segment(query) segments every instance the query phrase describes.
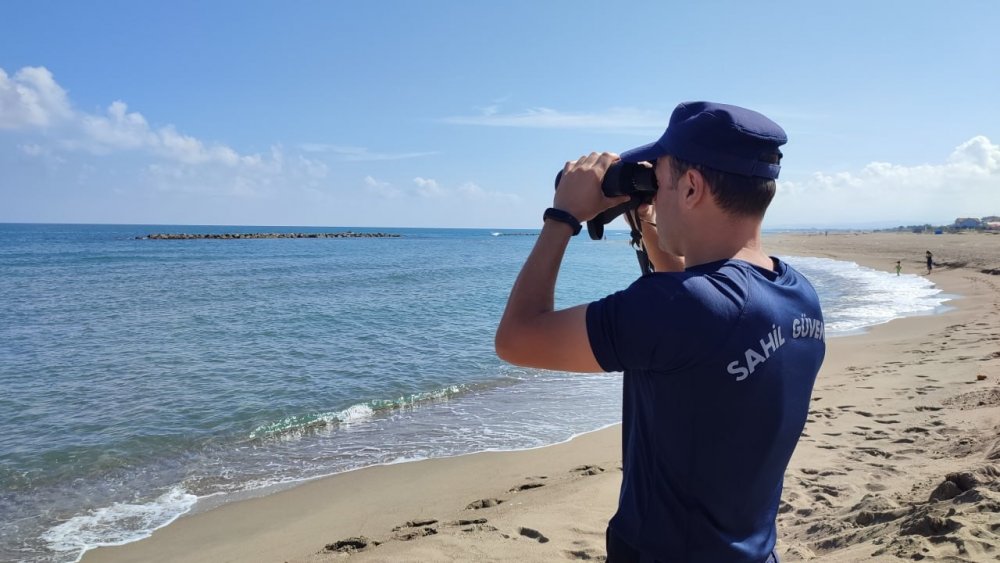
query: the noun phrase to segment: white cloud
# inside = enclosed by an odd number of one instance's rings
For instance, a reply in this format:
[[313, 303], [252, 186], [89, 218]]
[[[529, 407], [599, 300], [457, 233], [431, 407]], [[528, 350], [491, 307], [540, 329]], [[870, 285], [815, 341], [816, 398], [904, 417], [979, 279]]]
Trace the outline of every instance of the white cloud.
[[495, 104], [482, 109], [480, 115], [447, 117], [442, 121], [453, 124], [500, 127], [588, 130], [642, 134], [646, 135], [661, 133], [669, 116], [662, 113], [631, 108], [612, 108], [604, 112], [592, 113], [569, 113], [547, 108], [532, 108], [518, 112], [502, 113]]
[[299, 191], [315, 193], [325, 188], [324, 182], [328, 175], [326, 164], [297, 155], [295, 158], [287, 158], [280, 147], [272, 147], [270, 156], [264, 157], [259, 155], [231, 157], [223, 156], [215, 157], [207, 150], [183, 139], [178, 141], [177, 151], [188, 151], [192, 158], [174, 161], [163, 161], [147, 165], [144, 170], [144, 181], [158, 191], [256, 199]]
[[207, 145], [197, 138], [181, 133], [171, 124], [154, 130], [143, 115], [137, 112], [129, 112], [127, 104], [121, 101], [115, 101], [108, 108], [105, 115], [80, 114], [79, 119], [81, 138], [70, 140], [64, 144], [67, 148], [85, 150], [97, 154], [105, 154], [117, 150], [144, 150], [167, 159], [186, 164], [216, 163], [231, 166], [260, 164], [260, 155], [240, 155], [234, 149], [222, 144]]
[[70, 117], [72, 113], [66, 93], [54, 80], [51, 73], [45, 67], [24, 67], [11, 77], [0, 67], [0, 129], [16, 129], [32, 127], [48, 127]]
[[942, 163], [908, 166], [874, 161], [856, 172], [816, 173], [803, 182], [778, 182], [778, 193], [768, 214], [768, 224], [776, 226], [828, 226], [871, 223], [891, 224], [944, 223], [961, 216], [976, 217], [1000, 213], [1000, 146], [993, 144], [986, 136], [976, 136], [957, 147]]
[[379, 197], [394, 198], [401, 195], [401, 191], [391, 186], [391, 184], [387, 182], [377, 180], [371, 176], [367, 176], [364, 178], [365, 190]]
[[415, 177], [413, 182], [418, 186], [415, 192], [418, 197], [429, 199], [442, 199], [463, 200], [471, 202], [500, 203], [516, 204], [521, 202], [521, 197], [515, 194], [503, 192], [487, 190], [472, 182], [467, 182], [455, 188], [448, 188], [441, 186], [436, 180], [419, 177]]
[[129, 113], [126, 103], [119, 101], [115, 101], [108, 107], [106, 116], [81, 114], [78, 120], [85, 138], [69, 145], [75, 148], [89, 148], [98, 153], [105, 153], [112, 149], [136, 149], [157, 144], [157, 139], [143, 116], [136, 112]]
[[521, 197], [515, 194], [496, 191], [489, 191], [484, 189], [472, 182], [469, 182], [458, 186], [457, 191], [463, 198], [474, 201], [488, 201], [502, 203], [520, 203]]
[[317, 179], [323, 179], [327, 177], [329, 172], [329, 167], [324, 163], [320, 161], [309, 159], [301, 155], [298, 155], [296, 160], [300, 168], [310, 177]]
[[58, 164], [66, 161], [59, 155], [67, 152], [106, 155], [129, 152], [145, 155], [147, 161], [141, 165], [143, 185], [161, 192], [201, 194], [231, 197], [257, 197], [283, 190], [317, 191], [325, 187], [321, 183], [330, 175], [326, 163], [299, 154], [287, 159], [280, 146], [271, 147], [270, 154], [241, 154], [223, 143], [208, 143], [180, 131], [174, 125], [155, 127], [139, 112], [131, 111], [125, 102], [116, 99], [103, 113], [87, 113], [73, 110], [64, 91], [45, 68], [25, 67], [11, 78], [0, 68], [0, 128], [18, 128], [26, 132], [52, 126], [46, 137], [56, 139], [45, 143], [36, 140], [18, 145], [21, 154]]
[[376, 152], [372, 152], [368, 149], [363, 147], [353, 147], [319, 143], [307, 143], [299, 145], [299, 148], [304, 151], [314, 153], [325, 153], [332, 154], [341, 160], [362, 162], [367, 161], [377, 161], [398, 160], [414, 158], [438, 154], [434, 151], [428, 152], [382, 153]]
[[442, 201], [456, 202], [463, 201], [467, 202], [492, 204], [501, 203], [516, 204], [521, 202], [520, 196], [509, 193], [487, 190], [470, 181], [455, 188], [444, 187], [435, 179], [419, 177], [412, 178], [416, 188], [404, 191], [393, 186], [387, 182], [378, 180], [371, 176], [366, 176], [363, 181], [365, 190], [378, 197], [392, 198], [407, 197], [415, 204], [421, 205], [411, 199], [423, 200], [439, 206]]
[[[101, 202], [100, 211], [64, 208], [53, 214], [47, 208], [21, 210], [35, 220], [74, 217], [78, 220], [179, 221], [275, 224], [312, 222], [318, 224], [398, 221], [402, 224], [436, 224], [443, 217], [451, 221], [460, 209], [460, 220], [471, 226], [489, 216], [489, 222], [498, 222], [498, 202], [517, 202], [517, 196], [489, 191], [470, 183], [451, 189], [430, 178], [418, 177], [402, 188], [368, 175], [359, 189], [339, 188], [329, 180], [331, 161], [386, 161], [423, 157], [437, 152], [378, 152], [367, 148], [322, 144], [301, 145], [288, 154], [279, 144], [259, 153], [245, 154], [228, 145], [200, 139], [171, 124], [160, 124], [118, 99], [99, 112], [75, 110], [66, 94], [46, 68], [25, 68], [10, 77], [0, 68], [0, 129], [15, 129], [12, 146], [26, 166], [48, 165], [51, 174], [48, 178], [34, 177], [35, 183], [49, 181], [64, 186], [79, 185]], [[397, 199], [372, 215], [371, 201]]]
[[19, 150], [24, 154], [31, 156], [43, 156], [49, 154], [49, 150], [37, 144], [33, 144], [18, 145]]
[[36, 143], [28, 143], [24, 144], [18, 144], [17, 148], [20, 153], [31, 159], [41, 163], [45, 166], [51, 168], [57, 168], [66, 163], [65, 159], [57, 154], [47, 147]]
[[434, 179], [426, 179], [421, 177], [417, 177], [412, 180], [418, 187], [416, 192], [419, 196], [427, 198], [438, 198], [446, 196], [445, 190], [442, 189]]
[[[31, 129], [59, 125], [59, 140], [48, 148], [35, 143], [21, 145], [22, 152], [30, 156], [51, 155], [54, 149], [65, 151], [81, 151], [101, 155], [124, 151], [139, 151], [177, 164], [190, 165], [219, 165], [241, 170], [251, 169], [258, 173], [280, 174], [287, 167], [279, 147], [272, 148], [270, 158], [256, 154], [241, 154], [223, 143], [208, 143], [179, 131], [172, 124], [154, 128], [140, 112], [130, 111], [125, 102], [118, 100], [111, 103], [103, 114], [73, 111], [65, 91], [57, 84], [48, 70], [43, 67], [24, 67], [11, 78], [0, 68], [0, 128]], [[327, 164], [299, 155], [290, 171], [315, 179], [325, 178], [328, 173]]]

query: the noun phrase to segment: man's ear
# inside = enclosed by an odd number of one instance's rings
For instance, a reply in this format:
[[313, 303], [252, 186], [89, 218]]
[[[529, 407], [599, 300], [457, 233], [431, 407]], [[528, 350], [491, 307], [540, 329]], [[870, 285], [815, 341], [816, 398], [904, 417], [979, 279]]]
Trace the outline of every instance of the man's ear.
[[679, 182], [678, 191], [680, 192], [682, 205], [688, 209], [692, 209], [700, 204], [708, 194], [708, 187], [704, 177], [698, 170], [691, 168], [686, 171], [683, 176], [683, 181]]

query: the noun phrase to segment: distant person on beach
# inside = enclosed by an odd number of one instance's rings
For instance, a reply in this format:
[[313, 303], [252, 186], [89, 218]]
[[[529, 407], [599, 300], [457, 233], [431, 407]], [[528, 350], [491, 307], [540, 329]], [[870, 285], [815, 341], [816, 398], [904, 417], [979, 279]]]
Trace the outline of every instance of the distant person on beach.
[[659, 187], [652, 205], [655, 221], [643, 221], [642, 235], [655, 271], [601, 300], [555, 311], [554, 286], [569, 239], [580, 231], [580, 223], [628, 199], [606, 197], [599, 186], [606, 171], [620, 157], [611, 153], [593, 153], [566, 164], [551, 207], [543, 214], [544, 226], [514, 285], [496, 335], [496, 351], [502, 359], [518, 365], [571, 372], [624, 372], [622, 439], [623, 477], [618, 508], [606, 531], [608, 563], [636, 561], [731, 562], [775, 562], [776, 520], [785, 469], [805, 425], [813, 384], [825, 354], [824, 325], [819, 301], [811, 284], [791, 266], [763, 252], [760, 230], [765, 212], [774, 195], [785, 132], [762, 114], [738, 107], [705, 102], [679, 104], [659, 141], [622, 153], [621, 161], [651, 163]]
[[931, 251], [927, 250], [926, 253], [926, 260], [927, 272], [928, 276], [932, 271], [933, 265], [933, 260]]
[[902, 269], [901, 265], [901, 261], [897, 260], [896, 265], [895, 267], [897, 276], [900, 276], [901, 269]]

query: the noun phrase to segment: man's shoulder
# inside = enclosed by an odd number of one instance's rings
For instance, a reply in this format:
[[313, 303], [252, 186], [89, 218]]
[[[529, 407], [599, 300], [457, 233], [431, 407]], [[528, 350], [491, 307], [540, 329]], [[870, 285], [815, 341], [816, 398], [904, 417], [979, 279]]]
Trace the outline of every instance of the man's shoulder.
[[718, 271], [706, 272], [694, 270], [646, 274], [622, 292], [631, 298], [642, 299], [647, 303], [652, 313], [662, 306], [668, 307], [674, 315], [681, 312], [684, 319], [689, 315], [702, 315], [712, 313], [722, 313], [727, 317], [744, 306], [749, 294], [749, 278], [742, 272], [728, 271]]

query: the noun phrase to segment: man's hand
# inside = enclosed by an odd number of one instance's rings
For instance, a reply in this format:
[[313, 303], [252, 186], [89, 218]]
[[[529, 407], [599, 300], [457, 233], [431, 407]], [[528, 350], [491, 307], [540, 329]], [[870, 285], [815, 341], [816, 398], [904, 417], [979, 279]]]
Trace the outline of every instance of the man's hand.
[[657, 228], [655, 210], [653, 204], [643, 204], [638, 207], [637, 211], [641, 224], [636, 228], [629, 214], [625, 214], [626, 222], [641, 233], [648, 258], [652, 264], [655, 272], [679, 272], [685, 269], [684, 258], [667, 253], [660, 248]]
[[622, 196], [608, 199], [601, 190], [601, 183], [608, 168], [619, 159], [618, 154], [606, 153], [592, 153], [575, 161], [567, 162], [556, 190], [553, 207], [569, 212], [581, 222], [589, 221], [604, 210], [628, 201], [630, 196]]
[[641, 231], [646, 224], [656, 228], [656, 221], [655, 210], [652, 204], [642, 204], [636, 209], [639, 219], [643, 224], [638, 226], [633, 225], [631, 216], [628, 213], [624, 214], [627, 223], [632, 227]]

